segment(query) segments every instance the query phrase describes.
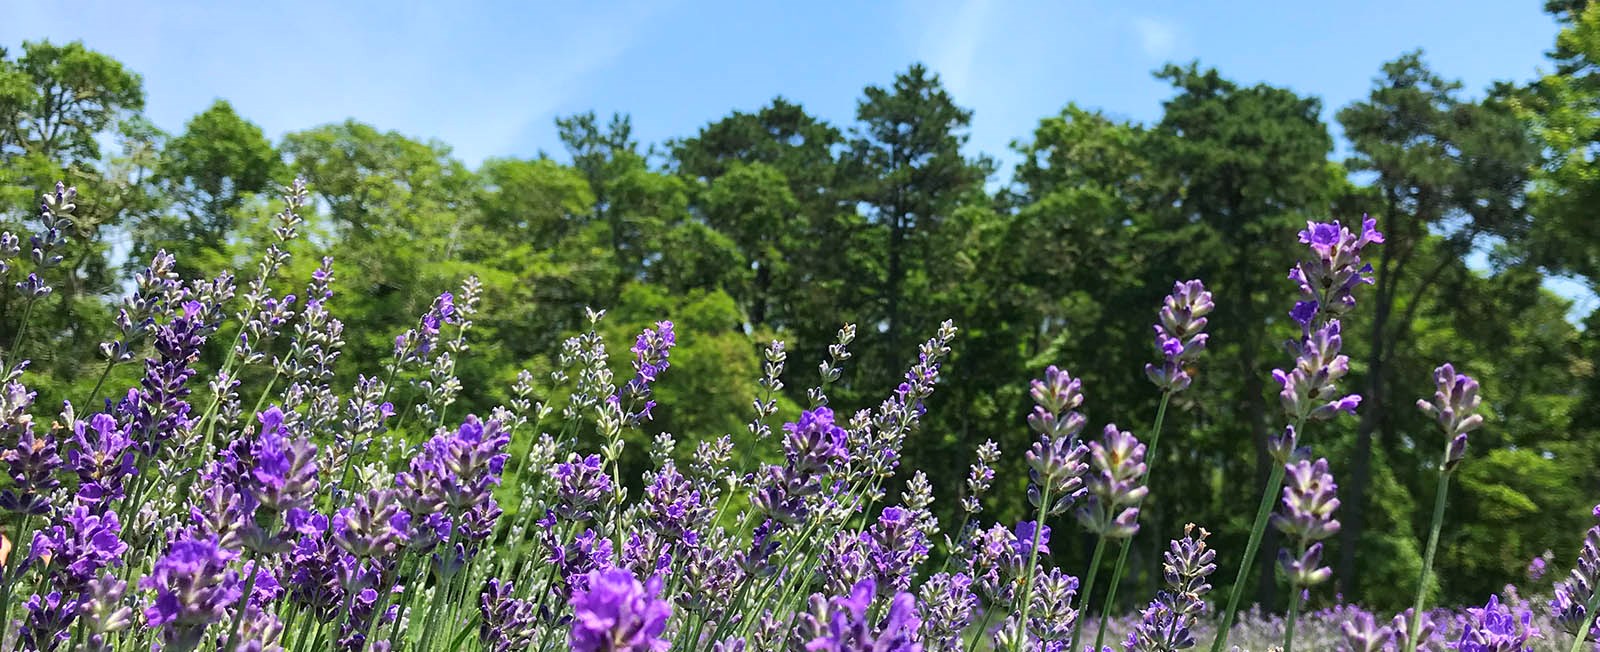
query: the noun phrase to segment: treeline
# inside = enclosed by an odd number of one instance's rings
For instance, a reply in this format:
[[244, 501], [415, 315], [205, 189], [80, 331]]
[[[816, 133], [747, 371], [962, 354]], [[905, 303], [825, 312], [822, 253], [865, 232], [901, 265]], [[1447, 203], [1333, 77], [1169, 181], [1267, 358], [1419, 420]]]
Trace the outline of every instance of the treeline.
[[[1345, 532], [1335, 545], [1342, 596], [1393, 610], [1416, 575], [1440, 442], [1413, 402], [1432, 393], [1431, 369], [1446, 358], [1482, 381], [1489, 419], [1459, 476], [1438, 563], [1443, 601], [1474, 600], [1520, 577], [1530, 558], [1551, 548], [1567, 559], [1600, 491], [1600, 386], [1592, 369], [1600, 338], [1566, 319], [1571, 303], [1540, 288], [1548, 273], [1600, 280], [1600, 225], [1590, 217], [1600, 185], [1591, 153], [1600, 137], [1600, 9], [1556, 1], [1550, 9], [1564, 19], [1549, 78], [1468, 90], [1412, 52], [1377, 70], [1369, 96], [1334, 113], [1353, 156], [1340, 162], [1319, 100], [1275, 85], [1243, 85], [1197, 63], [1156, 72], [1172, 88], [1159, 121], [1137, 125], [1071, 104], [1014, 142], [1017, 166], [1008, 179], [965, 146], [971, 116], [928, 69], [917, 65], [863, 92], [852, 124], [828, 124], [787, 98], [725, 116], [678, 140], [642, 145], [624, 116], [573, 115], [556, 121], [565, 153], [464, 164], [447, 147], [353, 121], [297, 131], [276, 142], [221, 100], [170, 135], [144, 120], [141, 77], [86, 45], [32, 42], [0, 55], [0, 206], [12, 224], [34, 219], [38, 193], [63, 177], [83, 195], [51, 299], [37, 304], [26, 349], [42, 401], [80, 400], [99, 377], [98, 336], [113, 328], [115, 298], [156, 250], [173, 252], [184, 276], [248, 268], [269, 235], [276, 188], [303, 175], [316, 199], [293, 277], [305, 279], [326, 254], [336, 258], [334, 311], [346, 324], [342, 380], [378, 372], [397, 335], [443, 291], [476, 274], [485, 288], [459, 410], [481, 411], [508, 398], [519, 370], [528, 369], [545, 399], [566, 338], [587, 327], [586, 306], [609, 311], [600, 326], [617, 351], [645, 324], [670, 317], [680, 335], [651, 426], [689, 441], [732, 433], [744, 452], [762, 445], [744, 432], [769, 342], [787, 343], [781, 414], [791, 416], [845, 322], [859, 327], [833, 404], [846, 412], [872, 405], [897, 385], [920, 343], [947, 317], [963, 329], [902, 468], [926, 471], [950, 515], [977, 444], [993, 438], [1006, 453], [993, 511], [1004, 520], [1023, 516], [1026, 382], [1054, 363], [1083, 378], [1091, 421], [1148, 429], [1158, 394], [1143, 377], [1157, 304], [1175, 279], [1202, 278], [1217, 297], [1209, 350], [1171, 412], [1132, 568], [1157, 569], [1161, 543], [1190, 521], [1207, 524], [1223, 557], [1238, 556], [1268, 460], [1264, 448], [1277, 399], [1268, 372], [1288, 363], [1291, 240], [1308, 219], [1375, 217], [1388, 238], [1373, 261], [1376, 284], [1344, 333], [1363, 413], [1308, 434], [1343, 482]], [[8, 281], [0, 297], [0, 341], [10, 341], [26, 304]], [[1079, 569], [1087, 555], [1082, 541], [1064, 542], [1062, 563]], [[1145, 596], [1160, 578], [1133, 576], [1121, 596]], [[1271, 572], [1259, 574], [1261, 600], [1277, 589]], [[112, 373], [129, 384], [139, 371], [125, 364]]]

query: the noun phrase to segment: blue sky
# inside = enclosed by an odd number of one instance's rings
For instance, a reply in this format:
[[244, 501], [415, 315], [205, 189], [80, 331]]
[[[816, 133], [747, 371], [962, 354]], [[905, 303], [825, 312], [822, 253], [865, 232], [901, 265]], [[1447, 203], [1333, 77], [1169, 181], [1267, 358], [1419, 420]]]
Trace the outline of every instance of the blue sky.
[[533, 3], [513, 2], [408, 3], [404, 2], [79, 2], [12, 0], [0, 13], [0, 43], [14, 46], [26, 39], [80, 40], [123, 61], [145, 76], [150, 117], [172, 132], [217, 97], [225, 98], [272, 135], [352, 117], [413, 136], [443, 140], [471, 164], [488, 157], [561, 151], [552, 122], [556, 115], [591, 109], [632, 113], [639, 137], [647, 143], [684, 135], [734, 109], [754, 109], [780, 93], [835, 123], [848, 123], [864, 85], [885, 83], [915, 60], [939, 72], [960, 103], [974, 109], [973, 148], [1003, 157], [1010, 141], [1026, 135], [1038, 119], [1073, 101], [1137, 121], [1157, 118], [1167, 90], [1148, 73], [1164, 62], [1197, 59], [1237, 80], [1273, 82], [1324, 98], [1328, 113], [1365, 93], [1381, 62], [1421, 46], [1437, 69], [1479, 90], [1494, 79], [1530, 79], [1544, 63], [1543, 53], [1554, 42], [1555, 26], [1534, 1], [1288, 3], [896, 1], [874, 3], [670, 2]]
[[[145, 75], [149, 117], [171, 132], [218, 97], [227, 99], [271, 136], [351, 117], [418, 138], [439, 138], [471, 165], [493, 156], [562, 155], [552, 119], [583, 110], [630, 113], [639, 139], [648, 144], [686, 135], [735, 109], [754, 110], [780, 94], [839, 125], [849, 125], [863, 86], [887, 83], [910, 63], [920, 60], [939, 73], [960, 104], [975, 110], [971, 148], [1010, 161], [1009, 144], [1070, 101], [1139, 122], [1156, 120], [1168, 89], [1149, 74], [1164, 62], [1198, 60], [1243, 83], [1269, 82], [1321, 97], [1329, 124], [1336, 109], [1365, 95], [1382, 62], [1419, 47], [1436, 70], [1478, 93], [1494, 80], [1527, 80], [1548, 66], [1543, 54], [1553, 43], [1556, 25], [1535, 0], [1300, 2], [1074, 2], [965, 0], [858, 2], [667, 1], [540, 4], [507, 0], [424, 4], [394, 0], [345, 2], [183, 2], [143, 3], [10, 0], [0, 12], [0, 45], [42, 38], [83, 41]], [[1552, 279], [1552, 288], [1579, 301], [1575, 317], [1600, 302], [1576, 283]]]

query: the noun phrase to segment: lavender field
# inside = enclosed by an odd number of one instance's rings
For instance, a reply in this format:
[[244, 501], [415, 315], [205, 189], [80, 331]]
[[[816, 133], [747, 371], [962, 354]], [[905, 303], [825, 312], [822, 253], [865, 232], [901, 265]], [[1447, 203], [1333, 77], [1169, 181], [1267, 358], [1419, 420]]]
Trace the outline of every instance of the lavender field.
[[858, 3], [600, 2], [99, 3], [15, 0], [0, 4], [0, 652], [1381, 652], [1600, 651], [1600, 2], [1106, 3], [968, 0]]
[[[960, 522], [943, 522], [931, 509], [936, 491], [922, 470], [902, 467], [960, 331], [948, 320], [920, 347], [901, 384], [874, 407], [835, 413], [828, 392], [848, 371], [855, 325], [841, 328], [796, 420], [773, 419], [788, 357], [782, 340], [770, 343], [747, 431], [758, 440], [777, 439], [782, 455], [738, 464], [730, 435], [683, 447], [665, 432], [650, 440], [643, 489], [632, 497], [621, 476], [629, 436], [656, 417], [653, 386], [669, 372], [680, 334], [669, 320], [644, 329], [626, 354], [632, 374], [616, 375], [594, 311], [589, 332], [566, 340], [551, 382], [571, 389], [559, 403], [535, 395], [523, 371], [507, 405], [451, 419], [462, 385], [454, 370], [470, 356], [481, 283], [469, 276], [398, 335], [382, 371], [346, 388], [333, 383], [345, 333], [328, 306], [340, 290], [331, 257], [302, 280], [285, 275], [308, 195], [300, 180], [285, 190], [269, 243], [242, 289], [234, 273], [183, 279], [168, 253], [158, 252], [138, 277], [103, 345], [106, 369], [142, 361], [143, 375], [132, 387], [101, 386], [53, 415], [35, 402], [26, 359], [9, 360], [4, 399], [7, 535], [0, 599], [0, 642], [14, 650], [778, 650], [1101, 650], [1350, 649], [1579, 650], [1600, 633], [1594, 621], [1600, 524], [1587, 531], [1578, 560], [1534, 561], [1528, 596], [1511, 584], [1477, 608], [1435, 608], [1426, 602], [1449, 479], [1470, 458], [1469, 435], [1483, 425], [1478, 383], [1444, 363], [1434, 373], [1437, 392], [1416, 402], [1436, 423], [1438, 499], [1413, 609], [1396, 615], [1343, 604], [1303, 611], [1301, 597], [1331, 580], [1322, 543], [1340, 531], [1338, 484], [1316, 447], [1318, 425], [1359, 411], [1364, 397], [1340, 387], [1351, 363], [1341, 351], [1341, 320], [1359, 310], [1372, 268], [1362, 258], [1386, 240], [1374, 223], [1309, 222], [1295, 243], [1300, 259], [1286, 274], [1299, 299], [1285, 309], [1302, 333], [1271, 378], [1279, 387], [1283, 432], [1269, 446], [1275, 461], [1228, 595], [1211, 592], [1220, 561], [1203, 523], [1186, 525], [1161, 558], [1162, 587], [1136, 615], [1117, 615], [1090, 600], [1097, 580], [1118, 586], [1139, 521], [1167, 408], [1204, 371], [1214, 299], [1201, 280], [1179, 281], [1152, 316], [1157, 354], [1143, 371], [1161, 401], [1148, 431], [1089, 427], [1083, 382], [1054, 365], [1030, 383], [1029, 446], [1025, 497], [1032, 519], [996, 522], [983, 509], [1004, 452], [990, 440], [978, 446], [960, 500]], [[6, 267], [27, 307], [10, 351], [27, 342], [27, 313], [51, 300], [50, 277], [82, 196], [60, 183], [41, 201], [36, 234], [0, 233]], [[1267, 527], [1284, 534], [1276, 565], [1291, 590], [1288, 605], [1241, 605], [1245, 576]], [[1063, 527], [1080, 527], [1096, 541], [1087, 569], [1062, 567], [1050, 552]], [[232, 343], [221, 365], [202, 377], [199, 354], [211, 339]], [[421, 398], [403, 413], [388, 399], [398, 379], [414, 379]], [[397, 438], [390, 426], [411, 417], [433, 433], [419, 444]], [[1550, 564], [1572, 571], [1553, 585], [1538, 583]], [[904, 474], [904, 493], [884, 489]]]

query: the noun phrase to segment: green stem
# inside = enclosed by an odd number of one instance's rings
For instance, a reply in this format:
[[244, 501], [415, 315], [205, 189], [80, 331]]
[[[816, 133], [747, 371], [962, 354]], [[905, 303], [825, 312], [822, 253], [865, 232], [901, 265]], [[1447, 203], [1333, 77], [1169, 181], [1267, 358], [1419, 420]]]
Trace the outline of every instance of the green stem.
[[[1293, 589], [1291, 592], [1290, 601], [1285, 628], [1285, 637], [1282, 652], [1292, 652], [1293, 641], [1301, 600], [1300, 589]], [[1302, 549], [1306, 546], [1302, 545]]]
[[1429, 536], [1407, 639], [1408, 645], [1407, 649], [1415, 649], [1420, 634], [1419, 630], [1428, 584], [1435, 559], [1438, 540], [1442, 525], [1451, 473], [1441, 468]]
[[27, 527], [29, 516], [24, 513], [18, 513], [16, 520], [15, 539], [12, 544], [12, 548], [4, 566], [3, 575], [0, 575], [0, 642], [5, 641], [10, 618], [10, 608], [13, 601], [11, 597], [18, 579], [20, 579], [17, 569], [19, 559], [23, 556], [22, 544], [24, 531]]
[[89, 405], [97, 397], [99, 392], [110, 373], [115, 363], [114, 360], [108, 360], [96, 384], [84, 401], [79, 404], [89, 411], [94, 409]]
[[[1087, 577], [1083, 591], [1080, 595], [1079, 613], [1085, 612], [1089, 606], [1107, 540], [1107, 536], [1102, 535], [1098, 536], [1087, 573]], [[1081, 637], [1082, 630], [1081, 621], [1074, 624], [1069, 650], [1078, 650]], [[1022, 627], [1027, 627], [1025, 618], [1022, 622]]]
[[1284, 465], [1275, 462], [1259, 505], [1250, 536], [1224, 612], [1211, 651], [1220, 652], [1226, 647], [1232, 623], [1250, 571], [1258, 551], [1272, 505], [1281, 488], [1285, 471]]
[[974, 652], [979, 642], [984, 638], [991, 623], [994, 615], [997, 610], [998, 605], [991, 604], [984, 612], [984, 617], [980, 623], [980, 626], [966, 647], [966, 652]]
[[25, 306], [24, 312], [10, 347], [6, 353], [13, 358], [20, 358], [20, 347], [23, 341], [27, 327], [36, 298], [30, 297]]
[[1020, 595], [1020, 616], [1018, 620], [1019, 627], [1025, 632], [1014, 645], [1013, 652], [1019, 652], [1026, 635], [1027, 619], [1031, 604], [1031, 599], [1040, 547], [1042, 542], [1042, 534], [1051, 503], [1050, 487], [1048, 482], [1044, 482], [1041, 488], [1041, 498], [1034, 528], [1032, 544], [1029, 553], [1028, 565], [1025, 570], [1024, 590]]
[[1588, 601], [1582, 626], [1578, 631], [1579, 632], [1569, 652], [1581, 652], [1585, 644], [1589, 639], [1589, 632], [1594, 622], [1596, 611], [1600, 606], [1600, 591], [1595, 591], [1591, 595]]
[[[1126, 562], [1130, 552], [1133, 536], [1122, 539], [1119, 553], [1111, 576], [1106, 599], [1102, 609], [1094, 646], [1094, 650], [1098, 651], [1102, 649], [1105, 633], [1120, 583], [1126, 569]], [[1150, 472], [1154, 465], [1167, 407], [1174, 392], [1170, 389], [1163, 392], [1152, 428], [1145, 458], [1146, 462], [1146, 469], [1139, 482], [1140, 486], [1147, 486]], [[1143, 503], [1148, 494], [1135, 503], [1135, 508], [1142, 510]]]

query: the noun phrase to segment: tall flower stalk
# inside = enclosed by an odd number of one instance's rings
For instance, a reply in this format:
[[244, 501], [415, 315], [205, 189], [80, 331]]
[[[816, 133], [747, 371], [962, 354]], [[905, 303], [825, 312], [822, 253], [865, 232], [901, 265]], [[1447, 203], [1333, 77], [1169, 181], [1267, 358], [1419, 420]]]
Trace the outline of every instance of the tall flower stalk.
[[[1147, 468], [1144, 461], [1147, 449], [1132, 434], [1118, 429], [1113, 423], [1105, 427], [1102, 440], [1089, 443], [1092, 472], [1085, 476], [1086, 498], [1075, 514], [1082, 525], [1096, 536], [1096, 544], [1086, 576], [1080, 604], [1086, 610], [1091, 599], [1104, 549], [1109, 541], [1130, 539], [1138, 530], [1139, 505], [1148, 493], [1148, 488], [1142, 484]], [[1070, 649], [1078, 649], [1082, 629], [1074, 627]]]
[[1480, 427], [1484, 418], [1477, 412], [1481, 401], [1477, 381], [1466, 375], [1457, 373], [1451, 364], [1446, 363], [1436, 369], [1434, 375], [1436, 391], [1432, 401], [1418, 399], [1417, 406], [1436, 419], [1445, 433], [1445, 448], [1438, 470], [1438, 481], [1432, 518], [1407, 641], [1408, 649], [1415, 649], [1423, 610], [1442, 525], [1451, 476], [1464, 457], [1467, 443], [1467, 433]]
[[[1355, 306], [1354, 290], [1362, 284], [1372, 284], [1371, 267], [1360, 260], [1363, 247], [1385, 241], [1374, 220], [1365, 217], [1359, 231], [1353, 231], [1337, 222], [1310, 222], [1299, 234], [1300, 242], [1307, 246], [1306, 256], [1289, 271], [1289, 278], [1296, 283], [1300, 298], [1288, 315], [1301, 326], [1302, 337], [1288, 346], [1296, 364], [1291, 370], [1274, 370], [1273, 377], [1282, 387], [1279, 397], [1291, 426], [1284, 437], [1291, 439], [1303, 433], [1306, 420], [1331, 418], [1344, 411], [1353, 414], [1362, 397], [1355, 394], [1339, 397], [1335, 383], [1348, 372], [1348, 358], [1339, 353], [1341, 345], [1339, 317]], [[1283, 486], [1284, 459], [1271, 468], [1251, 530], [1211, 651], [1221, 652], [1226, 648], [1231, 628], [1266, 527], [1273, 500]]]
[[1302, 594], [1312, 587], [1326, 582], [1332, 575], [1331, 569], [1321, 565], [1322, 547], [1321, 541], [1335, 535], [1340, 529], [1340, 523], [1332, 517], [1339, 505], [1337, 486], [1328, 470], [1327, 459], [1319, 459], [1314, 463], [1301, 458], [1285, 468], [1289, 481], [1283, 492], [1283, 512], [1273, 515], [1272, 524], [1294, 542], [1295, 552], [1281, 548], [1277, 565], [1291, 588], [1290, 605], [1285, 625], [1284, 652], [1291, 652], [1299, 609], [1304, 600]]
[[[1158, 322], [1154, 325], [1156, 349], [1163, 355], [1160, 364], [1146, 364], [1146, 376], [1162, 391], [1154, 422], [1150, 431], [1145, 470], [1138, 482], [1147, 486], [1149, 473], [1155, 462], [1167, 408], [1174, 394], [1187, 388], [1193, 380], [1187, 366], [1205, 349], [1209, 336], [1204, 330], [1208, 322], [1207, 316], [1214, 308], [1211, 294], [1199, 279], [1175, 283], [1171, 294], [1166, 297], [1158, 314]], [[1125, 572], [1133, 537], [1123, 538], [1109, 583], [1108, 591], [1097, 629], [1094, 650], [1101, 650], [1119, 586]], [[1134, 506], [1142, 509], [1142, 496]]]
[[[1038, 511], [1025, 557], [1022, 593], [1017, 598], [1020, 609], [1019, 623], [1026, 623], [1030, 611], [1039, 556], [1046, 530], [1044, 526], [1049, 516], [1064, 513], [1086, 493], [1083, 476], [1088, 467], [1083, 461], [1089, 450], [1078, 441], [1087, 419], [1076, 410], [1084, 401], [1080, 381], [1057, 367], [1046, 368], [1045, 378], [1033, 380], [1030, 392], [1035, 404], [1027, 422], [1039, 437], [1025, 457], [1030, 468], [1029, 501]], [[1026, 636], [1021, 636], [1013, 650], [1020, 650]]]

